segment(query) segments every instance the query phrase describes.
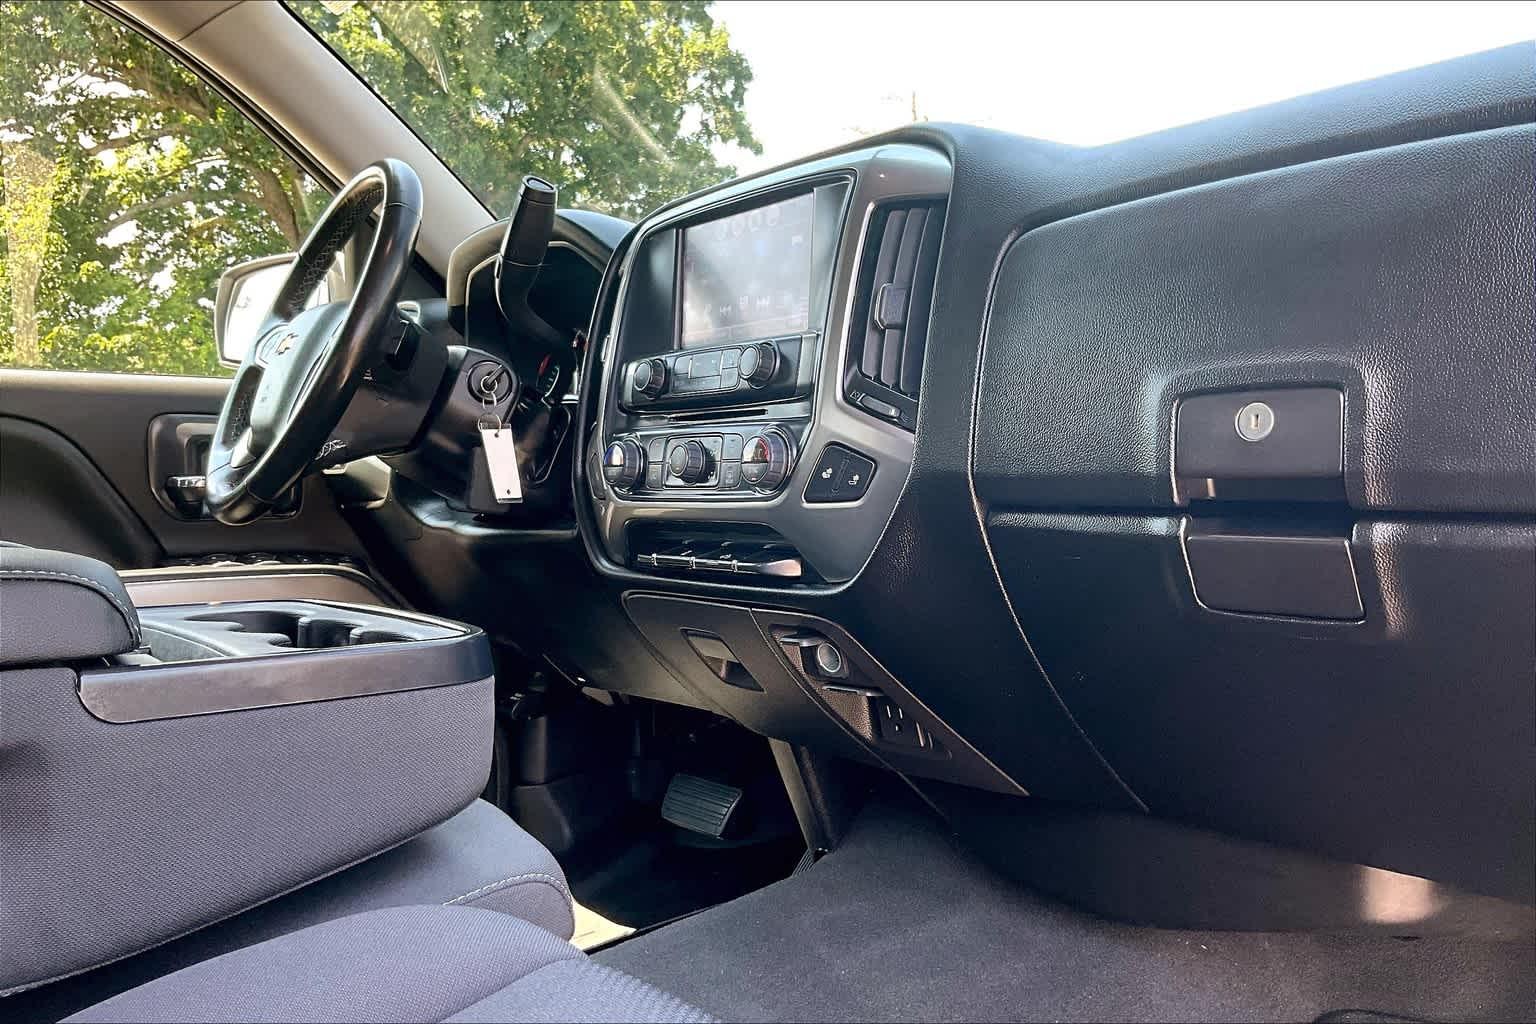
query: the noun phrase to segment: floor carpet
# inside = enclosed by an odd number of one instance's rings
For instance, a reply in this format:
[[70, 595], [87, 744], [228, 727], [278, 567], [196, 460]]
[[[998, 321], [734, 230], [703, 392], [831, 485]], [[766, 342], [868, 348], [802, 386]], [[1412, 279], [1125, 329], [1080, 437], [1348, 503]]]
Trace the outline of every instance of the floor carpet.
[[1527, 943], [1491, 943], [1440, 937], [1406, 940], [1382, 935], [1162, 930], [1114, 923], [1070, 909], [1006, 881], [956, 847], [940, 824], [918, 812], [881, 805], [865, 811], [842, 846], [806, 870], [740, 898], [598, 952], [597, 961], [638, 976], [726, 1020], [843, 1021], [901, 1020], [1202, 1021], [1311, 1021], [1328, 1012], [1353, 1008], [1428, 1020], [1536, 1020], [1536, 951]]

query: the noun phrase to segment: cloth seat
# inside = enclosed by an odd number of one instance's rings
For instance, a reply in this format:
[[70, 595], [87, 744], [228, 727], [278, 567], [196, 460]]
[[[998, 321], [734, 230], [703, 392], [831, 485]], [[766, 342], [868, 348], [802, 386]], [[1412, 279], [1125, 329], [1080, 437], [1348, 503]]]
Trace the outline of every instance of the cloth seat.
[[135, 1024], [176, 1021], [323, 1022], [642, 1021], [687, 1022], [711, 1020], [701, 1011], [641, 981], [594, 963], [564, 940], [515, 916], [469, 906], [418, 906], [374, 911], [315, 926], [200, 963], [119, 995], [68, 1018], [72, 1022], [121, 1022]]
[[409, 905], [444, 904], [492, 909], [526, 920], [566, 940], [574, 933], [572, 897], [563, 872], [551, 853], [496, 806], [479, 799], [458, 814], [404, 844], [229, 921], [242, 946], [320, 922], [375, 909]]
[[569, 939], [574, 929], [571, 895], [555, 857], [497, 807], [478, 800], [457, 815], [393, 849], [257, 907], [163, 945], [90, 972], [0, 999], [0, 1019], [50, 1021], [150, 980], [219, 955], [324, 922], [371, 910], [412, 905], [435, 904], [491, 910], [524, 920], [561, 939]]

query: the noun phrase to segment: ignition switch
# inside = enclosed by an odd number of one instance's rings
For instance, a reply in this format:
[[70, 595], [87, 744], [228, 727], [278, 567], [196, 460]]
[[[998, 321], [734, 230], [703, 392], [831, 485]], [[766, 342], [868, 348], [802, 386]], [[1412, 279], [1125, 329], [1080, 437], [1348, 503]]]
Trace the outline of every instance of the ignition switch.
[[499, 405], [512, 394], [512, 375], [506, 366], [494, 360], [482, 360], [471, 367], [467, 380], [471, 396], [477, 402], [494, 405]]

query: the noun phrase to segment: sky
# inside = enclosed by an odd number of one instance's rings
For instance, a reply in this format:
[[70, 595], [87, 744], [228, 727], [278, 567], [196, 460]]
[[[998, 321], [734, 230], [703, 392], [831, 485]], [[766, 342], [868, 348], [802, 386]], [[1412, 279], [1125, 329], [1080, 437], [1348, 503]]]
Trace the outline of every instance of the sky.
[[1536, 3], [1381, 4], [1237, 4], [815, 3], [720, 0], [709, 9], [755, 72], [745, 100], [748, 119], [764, 150], [759, 157], [733, 146], [719, 152], [742, 173], [800, 158], [822, 149], [911, 121], [914, 102], [920, 119], [968, 122], [1072, 144], [1100, 144], [1536, 37]]

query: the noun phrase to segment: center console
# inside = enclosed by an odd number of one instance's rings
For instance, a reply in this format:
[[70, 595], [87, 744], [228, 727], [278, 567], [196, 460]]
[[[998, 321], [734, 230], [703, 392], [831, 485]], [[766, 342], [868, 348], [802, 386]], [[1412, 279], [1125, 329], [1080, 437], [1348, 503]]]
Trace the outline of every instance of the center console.
[[455, 814], [478, 796], [490, 769], [495, 671], [486, 634], [471, 626], [401, 610], [323, 600], [224, 601], [138, 608], [112, 568], [80, 555], [0, 545], [0, 763], [0, 801], [8, 816], [0, 842], [0, 928], [13, 939], [0, 963], [0, 995], [111, 962], [251, 907], [401, 843]]
[[798, 611], [859, 575], [890, 523], [912, 467], [952, 169], [945, 155], [919, 145], [885, 145], [844, 153], [727, 185], [664, 209], [635, 229], [630, 245], [610, 266], [593, 331], [598, 358], [588, 364], [582, 419], [591, 426], [578, 479], [591, 516], [580, 519], [585, 543], [601, 574], [620, 583], [625, 616], [678, 684], [677, 699], [719, 713], [762, 735], [920, 777], [1015, 794], [1019, 787], [928, 708], [841, 624]]
[[479, 629], [407, 611], [321, 601], [263, 600], [138, 609], [143, 644], [138, 650], [115, 656], [112, 666], [82, 670], [78, 688], [79, 700], [96, 719], [118, 723], [147, 721], [316, 702], [473, 683], [493, 676], [488, 645]]
[[860, 570], [888, 520], [910, 467], [922, 367], [950, 168], [938, 152], [906, 145], [867, 149], [733, 184], [666, 209], [642, 225], [621, 267], [619, 289], [602, 349], [597, 425], [586, 454], [586, 473], [603, 552], [614, 565], [636, 572], [800, 586], [844, 582]]

